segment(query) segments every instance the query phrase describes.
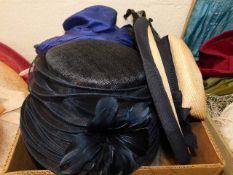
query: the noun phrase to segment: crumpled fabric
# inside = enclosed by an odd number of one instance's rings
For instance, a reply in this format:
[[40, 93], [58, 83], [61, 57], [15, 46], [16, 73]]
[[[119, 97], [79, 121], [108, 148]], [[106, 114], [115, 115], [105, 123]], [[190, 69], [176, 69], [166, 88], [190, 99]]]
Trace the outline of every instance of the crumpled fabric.
[[216, 77], [211, 77], [205, 80], [204, 81], [205, 91], [207, 94], [218, 95], [220, 96], [225, 95], [233, 94], [233, 78], [226, 77], [222, 78]]
[[216, 122], [219, 122], [221, 126], [220, 127], [220, 131], [222, 135], [229, 147], [232, 153], [233, 153], [233, 134], [232, 136], [233, 130], [233, 103], [232, 103], [226, 107], [221, 114], [219, 118], [216, 119]]
[[232, 130], [233, 122], [232, 114], [233, 110], [232, 111], [233, 104], [233, 94], [223, 95], [222, 96], [214, 95], [210, 94], [212, 95], [207, 94], [207, 102], [209, 115], [219, 129], [220, 132], [223, 137], [231, 150], [233, 153], [233, 139], [232, 134], [233, 128]]
[[232, 77], [233, 75], [233, 30], [229, 30], [229, 31], [224, 32], [212, 38], [207, 41], [200, 47], [199, 52], [199, 61], [197, 61], [197, 63], [201, 72], [204, 78], [205, 77]]
[[47, 52], [47, 50], [55, 46], [74, 40], [85, 40], [89, 39], [98, 40], [106, 40], [116, 42], [134, 48], [134, 43], [132, 37], [130, 33], [131, 29], [131, 25], [126, 25], [120, 28], [116, 26], [116, 22], [117, 14], [116, 10], [109, 7], [97, 5], [98, 6], [92, 6], [85, 9], [71, 16], [64, 21], [63, 26], [65, 33], [64, 35], [58, 36], [47, 40], [41, 43], [42, 44], [35, 45], [35, 47], [37, 54], [43, 54]]
[[207, 94], [207, 103], [209, 116], [213, 118], [215, 117], [219, 117], [222, 112], [226, 107], [232, 103], [233, 103], [233, 94], [225, 95], [221, 96], [215, 95], [211, 95]]
[[197, 0], [190, 19], [185, 33], [184, 39], [187, 44], [190, 48], [196, 60], [200, 59], [199, 58], [199, 49], [202, 44], [207, 40], [227, 30], [233, 29], [233, 1], [231, 0]]

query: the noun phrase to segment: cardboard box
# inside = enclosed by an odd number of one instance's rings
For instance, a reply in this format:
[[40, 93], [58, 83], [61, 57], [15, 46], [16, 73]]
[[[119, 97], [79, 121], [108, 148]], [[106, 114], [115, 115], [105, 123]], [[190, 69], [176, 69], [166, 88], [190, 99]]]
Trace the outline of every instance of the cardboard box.
[[220, 133], [218, 125], [215, 124], [210, 117], [207, 117], [206, 119], [206, 123], [210, 131], [213, 136], [214, 139], [217, 144], [226, 163], [226, 165], [222, 174], [223, 175], [233, 175], [233, 154], [230, 149], [228, 145], [225, 141], [221, 134]]
[[[154, 166], [153, 164], [150, 166], [144, 166], [137, 170], [133, 175], [219, 175], [222, 171], [225, 165], [225, 162], [222, 157], [219, 150], [213, 140], [213, 138], [208, 129], [205, 122], [193, 122], [192, 125], [193, 130], [197, 137], [198, 141], [198, 147], [197, 154], [192, 160], [191, 164], [187, 165], [176, 165], [171, 157], [167, 156], [163, 153], [160, 159], [161, 165], [159, 166]], [[28, 153], [20, 135], [20, 131], [18, 131], [8, 152], [7, 160], [6, 160], [3, 168], [4, 174], [9, 175], [53, 175], [53, 173], [47, 170], [42, 170], [38, 169], [33, 160]], [[193, 0], [192, 6], [189, 15], [188, 15], [184, 29], [185, 29], [191, 13], [192, 9], [195, 4], [195, 0]]]
[[12, 147], [13, 147], [17, 139], [17, 133], [19, 129], [19, 127], [18, 123], [14, 122], [14, 120], [11, 120], [13, 115], [14, 118], [19, 118], [19, 114], [16, 113], [18, 112], [9, 112], [12, 114], [5, 114], [0, 116], [0, 174], [5, 171], [5, 168], [8, 163], [7, 161], [8, 161], [11, 156], [10, 151], [11, 153]]
[[[193, 122], [192, 125], [194, 133], [197, 135], [198, 143], [198, 147], [197, 154], [192, 160], [191, 164], [187, 165], [175, 165], [173, 159], [162, 154], [161, 158], [161, 166], [144, 166], [137, 170], [133, 175], [190, 175], [219, 175], [224, 167], [225, 163], [216, 145], [213, 141], [213, 139], [208, 130], [204, 122]], [[24, 175], [28, 174], [41, 175], [52, 175], [53, 173], [47, 170], [37, 170], [35, 163], [29, 155], [23, 143], [19, 131], [17, 137], [13, 146], [11, 150], [10, 156], [8, 162], [5, 167], [6, 172], [5, 173], [9, 175]]]

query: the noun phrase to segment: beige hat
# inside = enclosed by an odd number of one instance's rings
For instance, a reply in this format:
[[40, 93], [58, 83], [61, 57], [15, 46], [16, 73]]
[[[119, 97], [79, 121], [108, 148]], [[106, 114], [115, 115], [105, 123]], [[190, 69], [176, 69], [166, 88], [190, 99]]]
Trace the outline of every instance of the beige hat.
[[[173, 153], [175, 158], [178, 163], [182, 164], [186, 164], [191, 161], [191, 157], [190, 150], [196, 147], [196, 139], [186, 121], [189, 109], [181, 109], [181, 105], [182, 95], [179, 90], [178, 83], [172, 83], [171, 82], [172, 79], [176, 78], [174, 67], [172, 72], [164, 63], [167, 61], [169, 65], [173, 65], [172, 59], [166, 59], [162, 54], [161, 56], [162, 49], [159, 48], [158, 42], [160, 39], [147, 19], [143, 17], [139, 17], [136, 21], [134, 25], [134, 30], [137, 44], [141, 57], [147, 81], [148, 87], [150, 91], [154, 106], [158, 115], [160, 122]], [[190, 129], [188, 130], [184, 130], [184, 126]], [[163, 47], [164, 50], [168, 47]], [[174, 84], [177, 86], [174, 89]]]
[[[199, 119], [204, 119], [207, 113], [207, 109], [206, 100], [203, 82], [202, 76], [191, 51], [183, 40], [183, 39], [176, 37], [172, 35], [168, 35], [168, 37], [170, 48], [178, 82], [179, 89], [181, 90], [183, 96], [182, 103], [182, 108], [191, 108], [190, 113], [192, 117]], [[162, 77], [163, 84], [169, 99], [175, 118], [178, 123], [178, 118], [175, 111], [168, 83], [162, 63], [159, 51], [156, 44], [155, 40], [160, 37], [154, 29], [151, 30], [152, 24], [148, 29], [148, 39], [150, 43], [151, 51], [156, 65]], [[145, 16], [145, 12], [143, 11], [136, 12], [132, 9], [127, 11], [125, 18], [132, 22], [136, 22], [134, 21], [141, 16]]]
[[134, 30], [138, 47], [142, 60], [144, 69], [146, 76], [149, 89], [159, 118], [163, 129], [169, 142], [171, 148], [178, 163], [185, 164], [190, 162], [191, 156], [190, 152], [197, 147], [196, 137], [193, 133], [187, 116], [190, 114], [195, 118], [202, 119], [205, 117], [206, 109], [206, 105], [204, 89], [201, 74], [192, 55], [192, 54], [182, 39], [179, 39], [173, 36], [167, 36], [160, 38], [156, 31], [153, 28], [149, 20], [143, 17], [138, 17], [134, 25]]
[[27, 90], [27, 85], [23, 79], [12, 69], [2, 62], [0, 60], [0, 131], [1, 129], [0, 138], [0, 174], [6, 170], [6, 166], [8, 165], [9, 161], [9, 157], [8, 157], [14, 144], [15, 139], [19, 129], [20, 108], [22, 104], [28, 93]]
[[177, 73], [178, 84], [181, 91], [183, 95], [182, 107], [187, 108], [191, 108], [190, 114], [194, 117], [200, 119], [204, 119], [206, 115], [207, 110], [205, 93], [204, 89], [202, 76], [200, 71], [192, 54], [192, 53], [188, 47], [182, 39], [171, 35], [168, 36], [168, 37], [170, 45], [173, 61], [175, 67], [176, 75]]

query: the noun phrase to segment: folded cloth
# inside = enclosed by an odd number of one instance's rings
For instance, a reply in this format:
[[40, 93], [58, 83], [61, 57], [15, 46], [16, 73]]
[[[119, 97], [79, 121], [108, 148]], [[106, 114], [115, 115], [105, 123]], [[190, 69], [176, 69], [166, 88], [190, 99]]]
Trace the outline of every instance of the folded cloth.
[[134, 47], [134, 43], [130, 34], [131, 26], [127, 25], [120, 28], [116, 27], [116, 21], [117, 13], [114, 9], [104, 6], [99, 5], [95, 6], [91, 6], [75, 14], [68, 18], [64, 21], [63, 26], [65, 33], [64, 35], [52, 38], [45, 41], [40, 44], [36, 45], [35, 46], [37, 54], [43, 54], [49, 49], [57, 45], [68, 42], [74, 40], [85, 40], [89, 39], [102, 40], [106, 40], [115, 42], [123, 44], [130, 47]]
[[204, 82], [205, 91], [207, 94], [220, 95], [220, 96], [222, 95], [226, 95], [233, 94], [233, 78], [225, 77], [226, 78], [212, 77], [211, 78], [205, 79]]
[[197, 62], [203, 76], [206, 77], [232, 77], [233, 75], [233, 30], [229, 30], [229, 31], [224, 32], [212, 38], [203, 44], [200, 48], [200, 58]]
[[207, 40], [223, 32], [224, 31], [233, 29], [233, 1], [229, 0], [196, 0], [196, 2], [191, 15], [185, 34], [184, 39], [187, 44], [192, 51], [193, 54], [196, 60], [200, 59], [199, 58], [199, 49], [202, 44]]

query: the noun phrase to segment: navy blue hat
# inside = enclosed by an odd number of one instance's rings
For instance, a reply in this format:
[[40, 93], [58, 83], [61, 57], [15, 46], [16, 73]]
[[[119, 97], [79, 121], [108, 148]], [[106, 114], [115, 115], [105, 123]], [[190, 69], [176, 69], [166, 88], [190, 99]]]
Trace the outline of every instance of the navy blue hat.
[[[166, 135], [177, 161], [184, 164], [189, 163], [191, 158], [190, 151], [195, 146], [196, 142], [187, 118], [190, 110], [181, 108], [182, 100], [182, 95], [178, 88], [177, 81], [172, 60], [168, 41], [166, 38], [160, 39], [158, 34], [153, 29], [149, 21], [145, 17], [136, 18], [134, 28], [137, 44], [140, 54], [123, 41], [133, 44], [133, 39], [123, 37], [121, 29], [112, 27], [115, 23], [113, 9], [101, 6], [96, 6], [86, 9], [68, 19], [64, 24], [64, 29], [68, 31], [65, 35], [58, 39], [61, 43], [51, 40], [45, 41], [45, 45], [40, 48], [32, 68], [29, 86], [30, 94], [24, 102], [21, 113], [21, 129], [24, 142], [32, 157], [44, 167], [58, 174], [79, 174], [126, 175], [131, 173], [142, 165], [150, 165], [155, 157], [160, 143], [161, 125]], [[74, 31], [78, 37], [72, 37], [71, 41], [67, 40], [67, 34]], [[106, 11], [98, 11], [102, 8], [106, 8]], [[127, 28], [127, 37], [131, 34]], [[82, 32], [78, 35], [79, 27]], [[93, 10], [97, 10], [97, 14]]]
[[147, 87], [144, 71], [140, 59], [136, 50], [120, 44], [111, 41], [91, 40], [75, 40], [49, 49], [45, 55], [39, 55], [34, 62], [34, 65], [29, 84], [30, 94], [24, 102], [21, 113], [21, 126], [22, 136], [25, 144], [32, 157], [44, 167], [58, 174], [91, 174], [116, 175], [121, 174], [126, 175], [132, 172], [142, 165], [149, 165], [153, 160], [157, 152], [160, 141], [160, 128], [149, 91]]

